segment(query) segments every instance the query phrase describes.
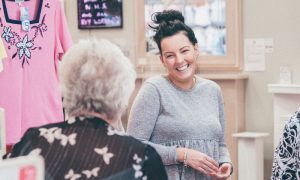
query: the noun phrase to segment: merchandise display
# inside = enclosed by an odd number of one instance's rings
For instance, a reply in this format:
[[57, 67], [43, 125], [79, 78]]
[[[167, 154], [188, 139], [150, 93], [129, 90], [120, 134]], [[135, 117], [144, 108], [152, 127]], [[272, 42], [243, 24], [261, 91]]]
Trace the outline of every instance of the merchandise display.
[[41, 0], [25, 1], [21, 3], [17, 3], [14, 1], [1, 0], [0, 7], [0, 35], [7, 53], [7, 57], [3, 64], [4, 69], [0, 74], [0, 107], [4, 108], [6, 112], [6, 121], [7, 143], [9, 144], [17, 142], [26, 130], [31, 127], [39, 126], [44, 124], [63, 121], [62, 98], [59, 89], [57, 71], [59, 61], [63, 55], [71, 45], [72, 41], [67, 24], [64, 11], [60, 0]]

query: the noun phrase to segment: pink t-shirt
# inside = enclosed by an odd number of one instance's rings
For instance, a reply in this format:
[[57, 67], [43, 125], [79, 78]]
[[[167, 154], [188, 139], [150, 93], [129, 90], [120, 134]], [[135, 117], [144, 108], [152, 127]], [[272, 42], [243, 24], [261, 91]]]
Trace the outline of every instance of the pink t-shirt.
[[7, 143], [14, 143], [18, 141], [23, 134], [28, 128], [50, 123], [63, 121], [62, 100], [58, 85], [57, 66], [61, 57], [71, 45], [72, 41], [66, 21], [64, 11], [59, 0], [34, 0], [22, 2], [22, 6], [29, 8], [30, 32], [22, 31], [20, 19], [20, 8], [18, 4], [12, 1], [1, 0], [0, 7], [0, 34], [7, 53], [7, 58], [3, 59], [4, 70], [0, 74], [0, 107], [4, 108], [5, 112]]

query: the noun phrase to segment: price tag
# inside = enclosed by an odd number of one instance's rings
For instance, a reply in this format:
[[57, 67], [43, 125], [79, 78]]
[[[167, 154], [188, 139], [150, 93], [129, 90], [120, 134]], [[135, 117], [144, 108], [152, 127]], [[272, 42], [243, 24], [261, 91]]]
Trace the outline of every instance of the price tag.
[[28, 31], [28, 32], [30, 31], [30, 27], [29, 14], [29, 8], [27, 7], [20, 7], [20, 18], [23, 32], [24, 31]]

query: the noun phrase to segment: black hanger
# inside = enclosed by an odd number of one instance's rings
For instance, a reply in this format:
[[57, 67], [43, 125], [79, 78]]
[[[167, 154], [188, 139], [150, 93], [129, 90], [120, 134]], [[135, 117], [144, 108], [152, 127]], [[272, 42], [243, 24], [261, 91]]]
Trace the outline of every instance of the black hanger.
[[[14, 0], [6, 0], [9, 1], [16, 1]], [[31, 1], [29, 0], [23, 0], [26, 1]]]

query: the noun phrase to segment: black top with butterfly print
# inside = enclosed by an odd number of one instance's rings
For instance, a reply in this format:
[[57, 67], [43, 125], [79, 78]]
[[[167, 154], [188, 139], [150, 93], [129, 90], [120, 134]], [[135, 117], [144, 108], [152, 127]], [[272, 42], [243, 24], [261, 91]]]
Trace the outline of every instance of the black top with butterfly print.
[[74, 180], [79, 179], [103, 179], [116, 180], [123, 179], [127, 180], [136, 179], [146, 180], [153, 179], [157, 180], [162, 179], [168, 179], [160, 157], [157, 153], [154, 148], [146, 144], [142, 143], [134, 138], [114, 129], [101, 119], [93, 117], [77, 117], [71, 118], [65, 122], [46, 125], [38, 128], [32, 128], [27, 131], [19, 143], [14, 146], [10, 157], [14, 157], [26, 155], [34, 155], [38, 154], [44, 157], [46, 169], [46, 175], [45, 179], [49, 180], [66, 179]]
[[272, 175], [271, 180], [300, 180], [300, 108], [287, 122], [284, 129], [278, 145], [275, 151], [274, 156], [274, 160], [272, 170]]

